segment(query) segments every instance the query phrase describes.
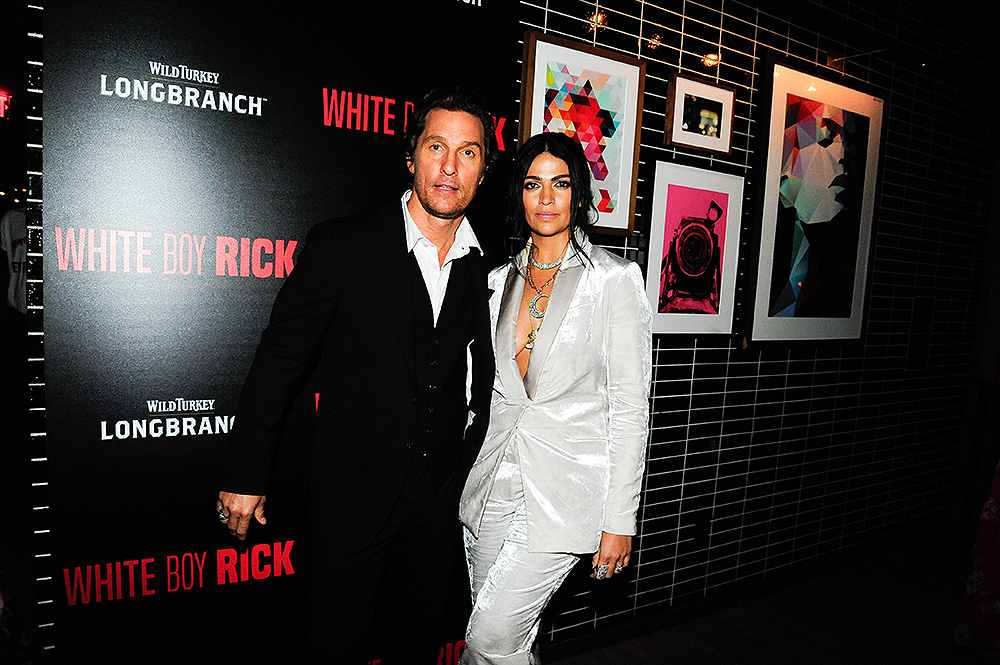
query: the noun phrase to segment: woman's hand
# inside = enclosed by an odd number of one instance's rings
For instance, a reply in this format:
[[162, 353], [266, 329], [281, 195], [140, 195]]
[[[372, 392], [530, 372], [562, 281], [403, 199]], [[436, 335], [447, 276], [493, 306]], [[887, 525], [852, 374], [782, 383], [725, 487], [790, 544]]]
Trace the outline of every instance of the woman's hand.
[[629, 564], [631, 549], [631, 536], [612, 534], [603, 531], [599, 550], [594, 556], [592, 560], [593, 571], [591, 577], [597, 579], [609, 578]]

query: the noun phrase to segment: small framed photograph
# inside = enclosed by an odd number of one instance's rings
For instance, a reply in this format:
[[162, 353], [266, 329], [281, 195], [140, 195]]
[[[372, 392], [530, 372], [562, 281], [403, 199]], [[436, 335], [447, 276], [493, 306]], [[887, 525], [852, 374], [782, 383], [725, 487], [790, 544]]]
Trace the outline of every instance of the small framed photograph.
[[687, 333], [730, 334], [732, 330], [744, 182], [742, 177], [657, 161], [655, 174], [652, 219], [650, 234], [650, 258], [647, 270], [647, 294], [654, 310], [653, 331], [659, 333]]
[[735, 93], [734, 89], [709, 83], [699, 79], [674, 72], [669, 89], [665, 123], [664, 140], [666, 144], [724, 154], [731, 154]]
[[759, 169], [757, 238], [754, 245], [749, 338], [754, 341], [853, 340], [861, 338], [867, 293], [883, 126], [884, 102], [880, 97], [860, 89], [849, 79], [831, 80], [820, 72], [789, 67], [770, 57], [763, 79], [771, 83], [763, 99], [761, 128], [767, 132]]
[[630, 236], [633, 231], [638, 174], [641, 109], [644, 87], [645, 62], [627, 55], [585, 44], [531, 31], [525, 35], [522, 77], [522, 96], [519, 138], [522, 143], [532, 135], [544, 132], [559, 132], [575, 137], [583, 147], [591, 166], [595, 201], [599, 214], [595, 226], [598, 233]]

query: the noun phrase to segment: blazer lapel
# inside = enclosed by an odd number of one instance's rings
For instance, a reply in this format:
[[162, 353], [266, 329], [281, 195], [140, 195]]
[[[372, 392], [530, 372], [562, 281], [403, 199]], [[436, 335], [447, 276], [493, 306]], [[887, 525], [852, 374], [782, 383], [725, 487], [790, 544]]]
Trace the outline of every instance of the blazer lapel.
[[516, 324], [524, 284], [524, 280], [516, 266], [510, 266], [508, 270], [497, 321], [496, 332], [496, 354], [497, 370], [500, 374], [502, 383], [511, 394], [507, 396], [513, 398], [528, 399], [515, 357], [516, 353]]
[[575, 259], [571, 265], [565, 265], [560, 268], [553, 285], [549, 301], [541, 327], [535, 341], [527, 371], [523, 382], [528, 397], [534, 396], [542, 370], [560, 326], [572, 300], [584, 271], [584, 266]]

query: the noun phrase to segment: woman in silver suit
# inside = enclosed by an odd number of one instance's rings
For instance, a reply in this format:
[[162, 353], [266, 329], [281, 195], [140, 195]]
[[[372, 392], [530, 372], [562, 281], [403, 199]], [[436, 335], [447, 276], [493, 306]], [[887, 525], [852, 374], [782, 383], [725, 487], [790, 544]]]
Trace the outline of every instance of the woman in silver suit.
[[536, 663], [532, 650], [543, 608], [581, 557], [591, 555], [592, 578], [610, 578], [629, 564], [645, 458], [651, 366], [651, 310], [638, 266], [591, 244], [585, 232], [594, 211], [589, 165], [579, 143], [561, 133], [542, 133], [525, 142], [514, 161], [508, 218], [525, 246], [511, 261], [490, 273], [490, 310], [497, 364], [488, 435], [465, 486], [460, 504], [472, 590], [473, 607], [462, 665]]

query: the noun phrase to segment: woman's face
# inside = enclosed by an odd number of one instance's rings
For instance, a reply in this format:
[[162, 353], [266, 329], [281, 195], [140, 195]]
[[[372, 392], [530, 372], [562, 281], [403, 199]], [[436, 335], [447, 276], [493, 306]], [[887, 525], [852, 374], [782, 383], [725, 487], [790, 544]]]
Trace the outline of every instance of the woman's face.
[[544, 238], [563, 236], [569, 238], [572, 213], [572, 188], [568, 167], [564, 161], [548, 153], [540, 153], [533, 161], [524, 179], [522, 191], [522, 197], [526, 219], [533, 236]]

